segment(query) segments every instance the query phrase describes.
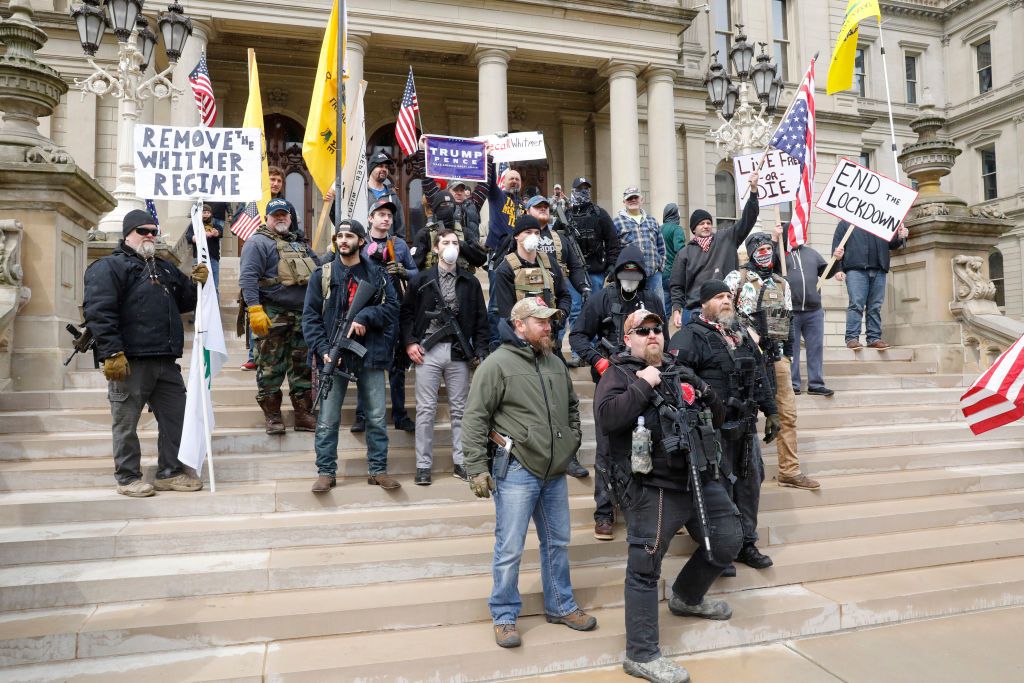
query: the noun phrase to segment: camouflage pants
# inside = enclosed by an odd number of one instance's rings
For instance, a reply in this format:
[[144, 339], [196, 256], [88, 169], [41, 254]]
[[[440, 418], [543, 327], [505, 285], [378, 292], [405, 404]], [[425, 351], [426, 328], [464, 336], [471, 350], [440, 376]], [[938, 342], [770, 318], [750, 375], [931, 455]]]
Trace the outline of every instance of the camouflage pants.
[[301, 311], [292, 311], [264, 304], [264, 310], [270, 319], [272, 324], [269, 332], [266, 336], [254, 336], [255, 349], [254, 360], [257, 366], [258, 401], [280, 393], [286, 374], [289, 382], [290, 395], [297, 396], [312, 390], [311, 369], [308, 362], [308, 349], [302, 333], [302, 318]]

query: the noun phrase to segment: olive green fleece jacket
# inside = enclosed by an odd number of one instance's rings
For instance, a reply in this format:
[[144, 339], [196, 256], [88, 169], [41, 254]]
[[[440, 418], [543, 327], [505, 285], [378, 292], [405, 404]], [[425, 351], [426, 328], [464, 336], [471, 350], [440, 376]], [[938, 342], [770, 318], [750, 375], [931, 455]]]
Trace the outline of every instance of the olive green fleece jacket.
[[492, 429], [513, 439], [512, 455], [529, 471], [539, 478], [550, 480], [563, 475], [570, 459], [579, 449], [582, 439], [579, 405], [567, 367], [554, 355], [537, 355], [530, 346], [512, 334], [507, 322], [501, 321], [503, 344], [485, 360], [474, 373], [462, 424], [462, 440], [465, 470], [471, 477], [488, 471], [488, 434]]

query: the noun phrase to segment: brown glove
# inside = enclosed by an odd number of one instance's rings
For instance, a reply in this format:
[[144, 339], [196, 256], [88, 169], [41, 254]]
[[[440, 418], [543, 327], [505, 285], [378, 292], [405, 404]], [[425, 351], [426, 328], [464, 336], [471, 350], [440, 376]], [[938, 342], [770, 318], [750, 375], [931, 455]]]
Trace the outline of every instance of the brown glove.
[[470, 482], [471, 489], [475, 496], [479, 498], [489, 498], [491, 491], [495, 490], [495, 485], [489, 472], [484, 472], [474, 476]]
[[120, 352], [107, 358], [103, 362], [103, 374], [108, 381], [120, 382], [125, 380], [130, 373], [130, 369], [128, 361], [124, 353]]
[[197, 264], [192, 268], [191, 275], [191, 281], [194, 283], [200, 284], [205, 286], [209, 277], [209, 268], [204, 264]]
[[258, 336], [265, 336], [269, 333], [271, 326], [271, 322], [264, 310], [262, 305], [248, 306], [248, 312], [250, 325], [254, 334]]

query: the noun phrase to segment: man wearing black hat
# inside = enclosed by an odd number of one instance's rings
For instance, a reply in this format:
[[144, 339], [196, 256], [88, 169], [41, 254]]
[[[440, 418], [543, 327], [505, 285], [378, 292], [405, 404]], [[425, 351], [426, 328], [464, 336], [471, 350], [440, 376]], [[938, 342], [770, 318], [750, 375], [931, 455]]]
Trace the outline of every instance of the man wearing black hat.
[[500, 318], [507, 319], [515, 303], [523, 298], [542, 296], [549, 307], [555, 307], [562, 311], [563, 319], [569, 314], [571, 300], [562, 271], [556, 260], [549, 254], [539, 253], [542, 226], [534, 216], [524, 215], [516, 221], [513, 236], [516, 247], [515, 251], [506, 255], [494, 272], [491, 295]]
[[[669, 346], [680, 362], [688, 366], [721, 397], [726, 406], [725, 421], [719, 430], [722, 455], [723, 483], [740, 513], [743, 532], [743, 545], [737, 559], [754, 568], [767, 568], [773, 562], [757, 550], [757, 518], [764, 468], [758, 441], [756, 420], [758, 409], [766, 416], [765, 441], [774, 440], [780, 426], [777, 406], [760, 350], [738, 318], [729, 286], [720, 279], [708, 279], [700, 287], [701, 311], [691, 317], [689, 324], [674, 335]], [[735, 576], [735, 568], [730, 566], [724, 575]]]
[[[461, 221], [465, 219], [466, 214], [459, 211], [460, 205], [456, 202], [454, 194], [445, 190], [436, 190], [431, 199], [432, 219], [416, 233], [412, 251], [417, 267], [421, 270], [428, 269], [437, 264], [437, 255], [433, 248], [434, 243], [439, 230], [443, 229], [455, 232], [459, 240], [459, 267], [472, 274], [476, 268], [484, 266], [487, 261], [487, 255], [479, 241], [479, 232], [474, 236]], [[470, 205], [472, 200], [466, 200]]]
[[239, 284], [254, 336], [255, 350], [254, 359], [257, 366], [257, 400], [264, 413], [267, 434], [281, 434], [285, 432], [281, 411], [282, 396], [281, 387], [286, 374], [289, 380], [291, 401], [295, 412], [295, 431], [315, 431], [316, 421], [312, 413], [311, 374], [307, 359], [307, 347], [302, 332], [302, 313], [306, 286], [319, 261], [316, 255], [294, 230], [291, 221], [291, 203], [284, 199], [273, 199], [268, 203], [266, 223], [247, 242], [241, 254]]
[[[387, 473], [388, 438], [385, 416], [385, 387], [384, 372], [393, 362], [396, 325], [398, 316], [398, 301], [392, 281], [381, 265], [360, 252], [368, 237], [364, 227], [355, 219], [343, 219], [332, 237], [338, 258], [319, 267], [311, 277], [305, 293], [302, 321], [303, 332], [318, 368], [329, 362], [356, 376], [358, 394], [366, 410], [366, 438], [368, 469], [368, 483], [389, 490], [400, 488], [400, 483]], [[336, 374], [332, 387], [320, 407], [314, 443], [318, 476], [312, 487], [312, 493], [327, 493], [336, 485], [338, 437], [342, 405], [348, 386], [348, 380]], [[339, 319], [343, 320], [360, 284], [369, 281], [377, 290], [369, 304], [355, 315], [348, 336], [367, 349], [362, 359], [344, 353], [340, 359], [330, 357], [331, 339]]]
[[[86, 270], [83, 308], [86, 326], [95, 338], [95, 355], [108, 382], [108, 396], [111, 406], [114, 462], [118, 493], [131, 497], [150, 497], [157, 491], [199, 491], [203, 482], [184, 469], [177, 459], [186, 403], [185, 386], [176, 360], [183, 355], [184, 333], [181, 314], [195, 310], [197, 299], [195, 283], [206, 283], [210, 273], [204, 264], [193, 266], [190, 279], [168, 262], [155, 256], [159, 229], [148, 212], [134, 209], [123, 219], [123, 238], [112, 254], [97, 260]], [[158, 426], [158, 460], [154, 485], [144, 482], [141, 469], [141, 448], [136, 431], [139, 418], [147, 403], [155, 415]]]
[[368, 164], [368, 178], [367, 182], [368, 206], [372, 206], [382, 199], [387, 198], [395, 205], [394, 218], [390, 230], [390, 234], [404, 236], [403, 208], [396, 189], [389, 177], [391, 166], [394, 162], [386, 152], [380, 151], [372, 156]]
[[[213, 209], [210, 204], [204, 203], [202, 209], [202, 220], [206, 236], [213, 278], [215, 287], [219, 287], [219, 273], [220, 243], [224, 230], [224, 222], [213, 217]], [[186, 233], [186, 240], [192, 244], [193, 258], [197, 259], [197, 247], [195, 242], [194, 228], [190, 220]]]
[[603, 287], [607, 276], [610, 275], [616, 264], [621, 247], [614, 223], [607, 211], [593, 203], [591, 194], [592, 186], [589, 177], [576, 177], [573, 182], [568, 207], [560, 219], [579, 245], [587, 264], [587, 268], [591, 281], [591, 292], [597, 292]]
[[759, 176], [756, 171], [749, 176], [750, 192], [740, 219], [735, 225], [714, 231], [712, 215], [703, 209], [697, 209], [691, 214], [689, 224], [693, 239], [676, 255], [670, 278], [670, 289], [673, 313], [673, 324], [681, 328], [700, 307], [700, 285], [708, 279], [721, 279], [738, 267], [737, 251], [756, 223], [759, 213], [757, 182]]

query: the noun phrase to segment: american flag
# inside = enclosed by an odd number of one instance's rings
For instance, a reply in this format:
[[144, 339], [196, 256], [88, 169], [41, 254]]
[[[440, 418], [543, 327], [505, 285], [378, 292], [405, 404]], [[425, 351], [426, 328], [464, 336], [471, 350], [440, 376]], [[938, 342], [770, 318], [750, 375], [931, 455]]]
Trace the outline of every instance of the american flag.
[[815, 141], [816, 136], [814, 90], [814, 59], [812, 61], [793, 102], [770, 143], [770, 147], [776, 148], [797, 160], [801, 168], [801, 181], [797, 191], [788, 238], [789, 248], [795, 248], [806, 243], [808, 238], [816, 162], [816, 152]]
[[237, 214], [231, 226], [231, 231], [238, 237], [243, 240], [247, 240], [260, 228], [262, 221], [257, 204], [256, 202], [250, 202], [245, 205], [244, 209]]
[[145, 202], [146, 209], [153, 219], [155, 227], [159, 228], [159, 220], [157, 210], [155, 204], [152, 199], [146, 199]]
[[977, 435], [1008, 424], [1024, 417], [1024, 342], [1023, 336], [997, 359], [995, 363], [977, 380], [960, 399], [961, 410], [972, 432]]
[[193, 91], [195, 101], [201, 117], [202, 124], [207, 127], [213, 126], [217, 116], [217, 108], [205, 54], [204, 52], [200, 57], [198, 64], [189, 75], [188, 79]]
[[396, 123], [396, 139], [401, 149], [405, 155], [412, 155], [418, 150], [418, 142], [416, 122], [416, 115], [420, 112], [415, 87], [412, 67], [410, 66], [409, 73]]

